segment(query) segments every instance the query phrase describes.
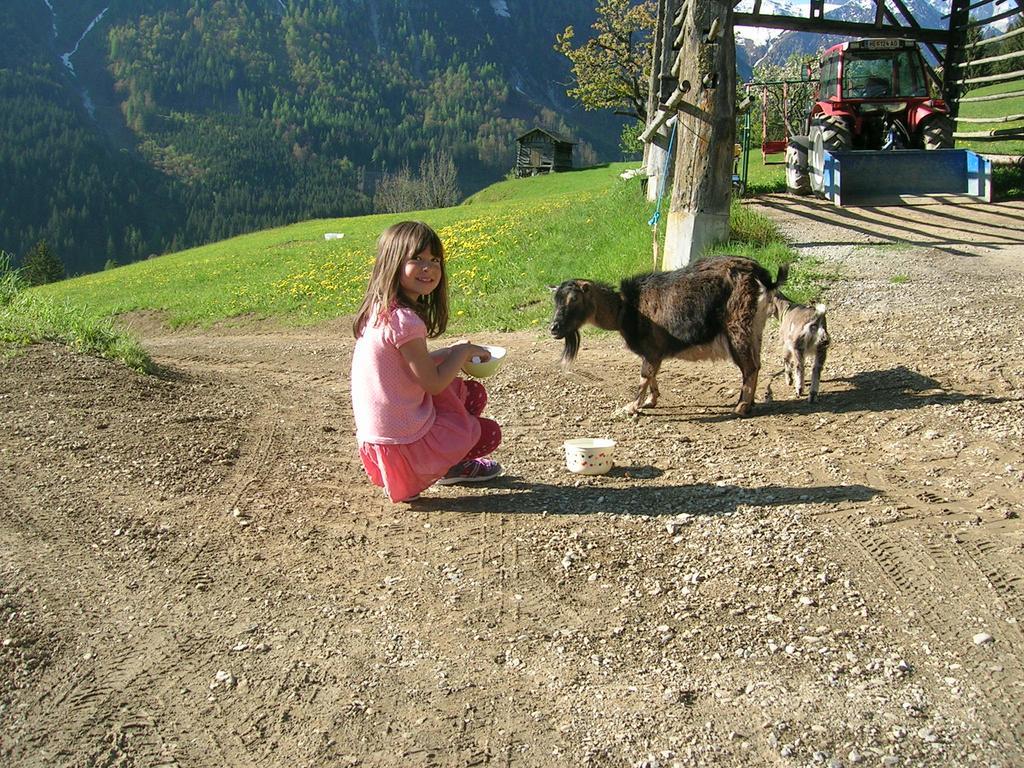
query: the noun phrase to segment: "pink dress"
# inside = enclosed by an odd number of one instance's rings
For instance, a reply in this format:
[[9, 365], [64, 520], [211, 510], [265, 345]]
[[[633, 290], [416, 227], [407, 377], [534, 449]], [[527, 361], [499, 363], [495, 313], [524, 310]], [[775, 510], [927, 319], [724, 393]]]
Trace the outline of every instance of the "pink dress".
[[427, 329], [421, 318], [411, 309], [395, 306], [386, 318], [373, 325], [368, 324], [354, 348], [351, 377], [351, 390], [360, 457], [370, 480], [385, 490], [393, 502], [409, 499], [431, 485], [466, 456], [481, 437], [480, 421], [468, 411], [465, 404], [468, 393], [466, 382], [457, 378], [440, 394], [432, 396], [419, 385], [398, 348], [416, 338], [427, 338]]

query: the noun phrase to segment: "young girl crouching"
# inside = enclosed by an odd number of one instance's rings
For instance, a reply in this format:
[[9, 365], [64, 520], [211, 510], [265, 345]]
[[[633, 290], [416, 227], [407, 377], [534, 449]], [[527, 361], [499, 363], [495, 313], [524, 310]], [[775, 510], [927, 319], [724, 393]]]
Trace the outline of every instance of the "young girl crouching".
[[497, 477], [502, 471], [499, 463], [486, 458], [501, 442], [501, 429], [495, 421], [480, 417], [488, 397], [481, 383], [456, 376], [469, 358], [490, 359], [487, 348], [464, 342], [429, 352], [425, 339], [443, 335], [448, 322], [448, 298], [443, 246], [435, 231], [422, 222], [402, 222], [389, 227], [378, 239], [376, 259], [365, 297], [352, 325], [356, 342], [352, 360], [351, 391], [360, 457], [371, 482], [384, 488], [392, 501], [409, 501], [430, 485], [482, 481]]

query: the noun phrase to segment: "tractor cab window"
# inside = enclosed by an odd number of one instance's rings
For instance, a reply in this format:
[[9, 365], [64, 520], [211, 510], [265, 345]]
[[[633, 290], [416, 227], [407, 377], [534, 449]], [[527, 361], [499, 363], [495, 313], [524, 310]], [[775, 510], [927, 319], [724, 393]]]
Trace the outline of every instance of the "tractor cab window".
[[914, 97], [929, 96], [928, 83], [921, 58], [916, 50], [902, 52], [896, 62], [896, 80], [898, 96]]
[[881, 99], [929, 95], [919, 55], [916, 49], [875, 51], [867, 50], [849, 51], [844, 61], [843, 92], [845, 98]]
[[837, 94], [838, 88], [838, 63], [839, 59], [838, 54], [834, 54], [826, 58], [822, 63], [820, 73], [820, 98], [826, 98], [833, 97]]

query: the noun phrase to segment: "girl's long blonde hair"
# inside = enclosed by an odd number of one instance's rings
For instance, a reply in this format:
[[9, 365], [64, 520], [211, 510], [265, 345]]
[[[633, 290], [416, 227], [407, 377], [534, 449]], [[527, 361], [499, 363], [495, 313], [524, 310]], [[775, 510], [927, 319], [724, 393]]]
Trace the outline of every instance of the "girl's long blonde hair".
[[[353, 334], [358, 339], [367, 325], [387, 316], [393, 306], [397, 305], [407, 307], [415, 311], [425, 322], [430, 339], [439, 336], [446, 330], [448, 319], [448, 292], [443, 245], [437, 234], [426, 223], [415, 221], [405, 221], [393, 225], [383, 232], [377, 242], [377, 254], [365, 297], [353, 323]], [[400, 275], [406, 259], [410, 256], [420, 253], [426, 249], [441, 261], [441, 276], [437, 288], [426, 296], [421, 296], [414, 302], [410, 302], [402, 293], [399, 286]]]

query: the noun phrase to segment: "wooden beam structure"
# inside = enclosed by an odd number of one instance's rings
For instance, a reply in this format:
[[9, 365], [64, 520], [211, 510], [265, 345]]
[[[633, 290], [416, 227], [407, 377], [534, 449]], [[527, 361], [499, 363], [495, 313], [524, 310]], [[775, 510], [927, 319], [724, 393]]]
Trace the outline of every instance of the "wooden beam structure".
[[961, 97], [960, 101], [963, 103], [968, 103], [1005, 100], [1010, 99], [1015, 99], [1020, 97], [1024, 97], [1024, 90], [1016, 91], [979, 96], [967, 97]]
[[734, 13], [734, 25], [760, 27], [832, 35], [844, 35], [854, 37], [905, 38], [924, 43], [946, 44], [948, 40], [948, 30], [931, 28], [888, 25], [879, 26], [869, 23], [822, 19], [810, 19], [799, 17], [745, 13]]

